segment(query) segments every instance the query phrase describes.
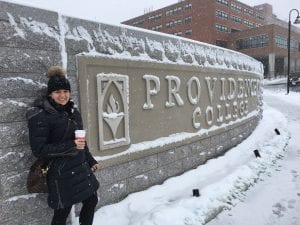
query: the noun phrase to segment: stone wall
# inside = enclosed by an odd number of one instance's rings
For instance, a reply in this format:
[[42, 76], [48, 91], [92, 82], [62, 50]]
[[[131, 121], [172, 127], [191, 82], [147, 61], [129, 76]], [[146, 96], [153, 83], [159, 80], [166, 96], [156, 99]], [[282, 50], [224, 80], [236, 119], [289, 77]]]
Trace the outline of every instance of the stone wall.
[[[203, 67], [214, 67], [251, 74], [260, 79], [263, 72], [260, 64], [253, 59], [241, 54], [188, 40], [123, 26], [114, 26], [62, 16], [54, 12], [8, 3], [0, 1], [0, 138], [1, 142], [0, 151], [0, 217], [2, 225], [19, 224], [43, 225], [49, 223], [52, 213], [46, 203], [46, 194], [28, 194], [26, 190], [26, 179], [28, 170], [34, 159], [29, 146], [27, 124], [25, 116], [26, 111], [32, 104], [36, 97], [43, 94], [46, 86], [46, 71], [52, 65], [63, 65], [67, 70], [68, 77], [71, 82], [73, 99], [79, 105], [77, 70], [76, 57], [80, 55], [109, 55], [148, 60], [154, 62], [173, 63]], [[254, 116], [243, 120], [219, 131], [188, 142], [181, 146], [166, 146], [164, 150], [130, 161], [124, 161], [117, 164], [103, 160], [102, 165], [102, 170], [96, 174], [101, 184], [99, 191], [100, 201], [98, 207], [119, 201], [130, 193], [144, 189], [152, 185], [160, 183], [168, 178], [182, 173], [204, 163], [209, 159], [220, 155], [246, 138], [255, 128], [261, 116], [261, 95], [258, 94], [258, 113]]]

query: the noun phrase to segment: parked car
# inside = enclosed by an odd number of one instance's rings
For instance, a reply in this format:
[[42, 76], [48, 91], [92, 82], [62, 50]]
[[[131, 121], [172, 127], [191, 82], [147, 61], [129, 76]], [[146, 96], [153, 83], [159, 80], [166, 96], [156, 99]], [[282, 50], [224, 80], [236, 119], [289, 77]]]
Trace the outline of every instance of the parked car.
[[290, 84], [291, 86], [300, 85], [300, 71], [296, 72], [292, 72], [289, 77]]

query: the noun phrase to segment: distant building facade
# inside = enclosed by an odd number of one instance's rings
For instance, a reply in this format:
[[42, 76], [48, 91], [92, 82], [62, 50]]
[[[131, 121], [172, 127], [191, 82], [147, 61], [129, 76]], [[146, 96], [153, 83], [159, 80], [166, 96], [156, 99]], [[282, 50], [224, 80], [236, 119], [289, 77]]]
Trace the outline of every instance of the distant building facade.
[[[179, 2], [123, 22], [125, 24], [184, 37], [220, 46], [242, 52], [255, 58], [263, 63], [265, 71], [265, 77], [270, 78], [287, 74], [287, 50], [288, 28], [287, 22], [278, 19], [273, 13], [272, 5], [266, 4], [259, 5], [252, 7], [238, 1], [232, 0], [185, 0]], [[300, 29], [292, 25], [291, 40], [291, 72], [296, 71], [300, 71]]]

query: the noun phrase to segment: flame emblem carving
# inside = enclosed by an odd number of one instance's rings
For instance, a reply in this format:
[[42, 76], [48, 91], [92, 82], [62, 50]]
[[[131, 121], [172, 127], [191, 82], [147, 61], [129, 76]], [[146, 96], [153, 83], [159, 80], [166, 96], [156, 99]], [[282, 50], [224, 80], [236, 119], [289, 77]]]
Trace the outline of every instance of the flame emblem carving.
[[103, 118], [109, 126], [112, 132], [114, 141], [117, 141], [116, 137], [116, 133], [120, 123], [124, 116], [124, 113], [118, 113], [119, 111], [119, 104], [115, 99], [113, 95], [110, 95], [109, 102], [109, 104], [107, 104], [107, 113], [103, 112]]
[[119, 112], [119, 104], [115, 99], [113, 95], [110, 95], [109, 102], [109, 104], [107, 106], [107, 113], [110, 114]]
[[130, 144], [129, 131], [128, 99], [128, 76], [116, 74], [98, 74], [97, 77], [98, 99], [99, 131], [99, 137], [100, 151], [110, 149], [124, 145]]

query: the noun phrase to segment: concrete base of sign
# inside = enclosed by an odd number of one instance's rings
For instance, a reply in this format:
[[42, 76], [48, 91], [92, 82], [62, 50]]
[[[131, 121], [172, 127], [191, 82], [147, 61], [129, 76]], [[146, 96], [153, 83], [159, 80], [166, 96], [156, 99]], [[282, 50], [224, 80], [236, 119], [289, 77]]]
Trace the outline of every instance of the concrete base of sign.
[[[153, 185], [159, 184], [169, 178], [183, 173], [207, 162], [207, 160], [223, 155], [226, 151], [235, 146], [251, 134], [257, 125], [259, 119], [255, 117], [246, 120], [239, 124], [228, 129], [224, 129], [217, 134], [205, 137], [197, 141], [192, 141], [176, 147], [171, 147], [158, 151], [154, 149], [146, 154], [137, 154], [133, 156], [123, 156], [100, 161], [103, 168], [96, 175], [100, 182], [100, 205], [105, 205], [120, 201], [130, 193], [143, 190]], [[129, 160], [129, 158], [137, 158], [133, 160]]]

